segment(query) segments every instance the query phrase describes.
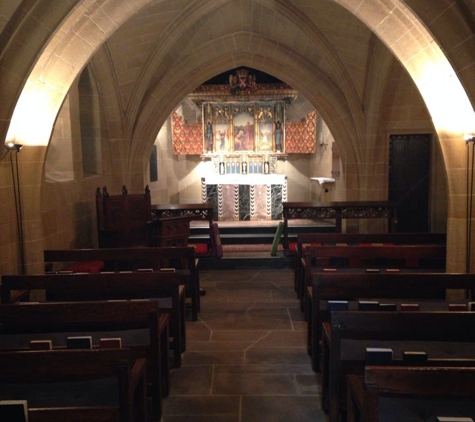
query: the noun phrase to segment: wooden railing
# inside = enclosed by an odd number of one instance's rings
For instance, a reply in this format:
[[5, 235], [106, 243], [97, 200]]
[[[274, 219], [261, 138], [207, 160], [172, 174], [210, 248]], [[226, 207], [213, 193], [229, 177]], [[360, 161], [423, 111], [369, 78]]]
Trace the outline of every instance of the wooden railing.
[[197, 203], [195, 204], [152, 204], [151, 211], [159, 218], [171, 217], [186, 216], [194, 220], [208, 220], [210, 227], [212, 223], [214, 215], [213, 210], [213, 203]]
[[392, 232], [396, 231], [396, 223], [397, 223], [395, 206], [389, 202], [385, 201], [356, 201], [352, 202], [331, 202], [327, 203], [317, 202], [283, 202], [283, 209], [284, 226], [283, 239], [284, 250], [288, 252], [288, 221], [292, 219], [335, 219], [335, 231], [341, 233], [342, 231], [342, 219], [362, 219], [375, 218], [388, 220], [388, 231]]

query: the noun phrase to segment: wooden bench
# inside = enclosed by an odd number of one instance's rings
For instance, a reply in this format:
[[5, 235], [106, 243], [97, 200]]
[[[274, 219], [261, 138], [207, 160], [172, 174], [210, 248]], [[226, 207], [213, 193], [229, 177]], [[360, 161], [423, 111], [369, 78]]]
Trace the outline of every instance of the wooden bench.
[[[183, 281], [186, 287], [186, 294], [191, 302], [192, 321], [196, 321], [200, 307], [199, 266], [199, 260], [196, 258], [194, 248], [190, 246], [188, 247], [114, 248], [48, 250], [44, 250], [44, 261], [52, 272], [64, 269], [66, 264], [74, 264], [68, 267], [74, 271], [74, 265], [86, 262], [95, 262], [100, 261], [104, 263], [104, 271], [110, 271], [148, 269], [158, 270], [166, 267], [177, 266], [177, 270], [183, 277]], [[79, 273], [82, 268], [79, 264]], [[58, 262], [62, 265], [57, 266]]]
[[160, 299], [161, 312], [170, 314], [170, 328], [171, 346], [173, 350], [175, 368], [181, 366], [181, 355], [186, 349], [186, 337], [184, 288], [181, 283], [181, 278], [179, 274], [171, 272], [137, 272], [133, 273], [50, 274], [30, 275], [10, 275], [2, 276], [1, 295], [1, 303], [11, 303], [11, 292], [15, 290], [45, 290], [47, 301], [86, 301], [136, 299]]
[[368, 246], [308, 246], [304, 255], [304, 281], [299, 285], [301, 308], [305, 310], [307, 299], [307, 287], [311, 286], [314, 272], [336, 267], [332, 260], [344, 261], [338, 265], [344, 268], [376, 269], [385, 268], [420, 270], [445, 270], [446, 245], [393, 245], [389, 246], [372, 245]]
[[333, 311], [331, 321], [323, 323], [322, 366], [322, 407], [329, 410], [329, 422], [339, 422], [346, 411], [346, 376], [352, 373], [361, 375], [364, 371], [365, 361], [364, 350], [368, 347], [384, 344], [384, 347], [393, 347], [397, 352], [397, 348], [404, 348], [413, 350], [414, 344], [409, 342], [417, 342], [419, 347], [430, 347], [429, 355], [438, 347], [436, 358], [445, 358], [443, 349], [447, 348], [451, 357], [464, 357], [458, 349], [463, 344], [475, 347], [475, 332], [472, 327], [475, 322], [475, 313], [469, 312], [397, 312], [375, 311]]
[[0, 349], [27, 350], [31, 339], [51, 339], [54, 344], [60, 347], [65, 345], [67, 337], [71, 335], [91, 335], [96, 345], [104, 337], [121, 337], [123, 346], [130, 349], [131, 355], [135, 358], [148, 358], [147, 381], [150, 385], [151, 415], [159, 420], [162, 412], [162, 397], [166, 397], [169, 392], [168, 333], [169, 315], [162, 313], [157, 301], [114, 301], [4, 304], [0, 304]]
[[[16, 393], [28, 402], [31, 421], [77, 421], [84, 420], [93, 421], [143, 422], [147, 420], [145, 396], [145, 359], [133, 359], [128, 348], [116, 349], [70, 350], [8, 352], [0, 351], [0, 399], [14, 399]], [[81, 398], [76, 398], [77, 392], [70, 385], [79, 381], [87, 382], [87, 390]], [[98, 405], [93, 403], [104, 399], [105, 403]], [[103, 380], [112, 378], [113, 382], [107, 382]], [[104, 387], [116, 387], [115, 394], [113, 389]]]
[[[397, 399], [397, 412], [399, 420], [409, 420], [403, 417], [418, 419], [423, 411], [424, 420], [434, 420], [438, 416], [474, 416], [475, 410], [473, 404], [469, 409], [461, 410], [469, 404], [474, 402], [475, 396], [475, 368], [471, 367], [433, 366], [404, 367], [384, 366], [366, 366], [363, 376], [352, 374], [348, 375], [347, 383], [348, 389], [348, 422], [357, 422], [361, 421], [372, 422], [387, 421], [390, 416], [394, 417], [394, 413], [385, 413], [382, 399]], [[411, 415], [406, 407], [403, 400], [410, 397], [412, 402], [416, 399], [432, 399], [427, 405], [418, 411], [418, 415]], [[410, 403], [409, 407], [414, 409], [414, 404]]]
[[320, 246], [325, 245], [330, 246], [340, 244], [354, 245], [374, 243], [379, 244], [409, 245], [424, 244], [433, 244], [446, 245], [446, 234], [440, 233], [302, 233], [297, 235], [297, 241], [289, 246], [289, 252], [295, 254], [294, 283], [298, 298], [300, 298], [299, 282], [303, 280], [304, 270], [304, 256], [307, 246]]
[[421, 302], [424, 309], [424, 302], [432, 303], [436, 301], [443, 301], [443, 303], [436, 306], [441, 310], [449, 305], [445, 302], [447, 295], [447, 290], [454, 289], [465, 290], [468, 299], [472, 298], [472, 292], [475, 288], [475, 277], [471, 274], [447, 273], [355, 273], [334, 272], [336, 273], [318, 273], [313, 276], [312, 286], [308, 288], [307, 317], [308, 339], [308, 349], [312, 362], [312, 366], [315, 371], [319, 370], [320, 356], [320, 342], [322, 335], [322, 323], [330, 320], [328, 306], [322, 309], [322, 305], [334, 300], [353, 301], [362, 298], [373, 300]]

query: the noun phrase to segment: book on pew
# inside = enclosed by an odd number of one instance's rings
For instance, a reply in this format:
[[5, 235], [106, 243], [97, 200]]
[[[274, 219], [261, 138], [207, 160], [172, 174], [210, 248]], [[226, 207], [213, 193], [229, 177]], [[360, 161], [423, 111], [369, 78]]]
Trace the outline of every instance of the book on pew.
[[153, 268], [140, 268], [139, 267], [138, 272], [152, 272], [154, 271]]
[[365, 353], [365, 365], [391, 365], [393, 358], [393, 350], [389, 348], [367, 347]]
[[29, 346], [30, 350], [52, 350], [52, 341], [50, 340], [32, 340], [29, 342]]
[[402, 358], [404, 363], [408, 365], [423, 365], [427, 364], [428, 360], [428, 356], [426, 352], [422, 351], [403, 351]]
[[380, 271], [379, 269], [373, 268], [367, 268], [366, 271], [368, 273], [379, 273]]
[[400, 311], [419, 311], [419, 304], [415, 303], [401, 303], [400, 306]]
[[101, 338], [99, 343], [99, 347], [102, 348], [121, 348], [122, 346], [121, 338], [119, 337], [112, 337], [110, 338]]
[[0, 421], [17, 422], [28, 422], [28, 406], [26, 400], [0, 400]]
[[175, 272], [175, 268], [169, 267], [163, 267], [165, 268], [160, 268], [160, 271], [163, 272]]
[[329, 311], [338, 310], [348, 310], [349, 308], [349, 302], [346, 300], [328, 300], [327, 303], [327, 308]]
[[396, 311], [397, 309], [397, 304], [395, 303], [380, 303], [379, 306], [379, 310], [384, 311]]
[[360, 300], [358, 300], [358, 310], [370, 311], [373, 310], [379, 310], [380, 305], [378, 301]]
[[390, 273], [399, 273], [401, 270], [397, 268], [389, 268], [385, 270], [387, 271], [385, 272]]
[[92, 336], [69, 336], [66, 340], [66, 345], [68, 349], [92, 349]]
[[449, 303], [448, 306], [448, 310], [451, 311], [467, 311], [468, 309], [467, 304], [463, 303]]
[[440, 416], [436, 417], [436, 422], [474, 422], [472, 418], [470, 417], [459, 417], [443, 416]]

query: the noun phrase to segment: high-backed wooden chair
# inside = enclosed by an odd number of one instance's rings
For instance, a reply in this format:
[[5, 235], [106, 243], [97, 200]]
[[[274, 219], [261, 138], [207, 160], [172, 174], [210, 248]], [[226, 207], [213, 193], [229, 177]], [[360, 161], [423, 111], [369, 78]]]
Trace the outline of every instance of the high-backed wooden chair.
[[119, 247], [142, 246], [152, 246], [151, 236], [153, 221], [153, 216], [151, 210], [151, 201], [150, 192], [147, 185], [143, 194], [129, 194], [125, 186], [123, 186], [121, 195], [109, 195], [106, 187], [104, 186], [101, 193], [100, 187], [96, 191], [96, 205], [99, 247]]

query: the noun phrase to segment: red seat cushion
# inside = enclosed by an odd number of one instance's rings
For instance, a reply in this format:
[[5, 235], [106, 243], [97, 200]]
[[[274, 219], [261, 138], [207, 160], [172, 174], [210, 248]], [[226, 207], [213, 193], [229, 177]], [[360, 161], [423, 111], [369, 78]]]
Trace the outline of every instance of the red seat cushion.
[[189, 246], [193, 246], [195, 250], [195, 254], [198, 255], [204, 255], [208, 254], [208, 245], [204, 243], [199, 243], [201, 244], [194, 244]]
[[83, 262], [76, 262], [67, 266], [62, 269], [62, 271], [85, 272], [92, 273], [96, 272], [100, 272], [104, 267], [104, 265], [105, 265], [103, 261], [85, 261]]

